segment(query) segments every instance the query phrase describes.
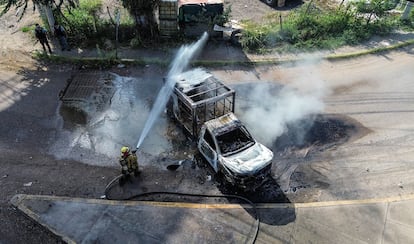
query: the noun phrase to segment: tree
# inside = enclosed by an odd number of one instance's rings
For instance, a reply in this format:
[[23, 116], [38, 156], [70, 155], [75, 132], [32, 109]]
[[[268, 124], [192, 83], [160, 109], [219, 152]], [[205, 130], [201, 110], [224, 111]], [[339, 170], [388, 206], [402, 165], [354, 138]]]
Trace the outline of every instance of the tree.
[[20, 16], [20, 18], [22, 18], [26, 11], [29, 3], [31, 1], [33, 4], [33, 10], [35, 10], [36, 6], [49, 6], [54, 5], [58, 8], [60, 9], [63, 5], [64, 2], [69, 4], [69, 6], [74, 7], [78, 4], [78, 0], [57, 0], [59, 1], [52, 0], [0, 0], [0, 4], [5, 4], [4, 8], [3, 9], [0, 13], [0, 17], [1, 16], [6, 13], [10, 10], [10, 8], [14, 7], [18, 9], [18, 13]]
[[148, 30], [152, 36], [154, 36], [154, 32], [157, 28], [157, 26], [154, 13], [156, 8], [159, 4], [160, 0], [122, 0], [123, 6], [128, 9], [132, 16], [134, 16], [135, 22], [138, 30], [141, 34], [145, 34]]

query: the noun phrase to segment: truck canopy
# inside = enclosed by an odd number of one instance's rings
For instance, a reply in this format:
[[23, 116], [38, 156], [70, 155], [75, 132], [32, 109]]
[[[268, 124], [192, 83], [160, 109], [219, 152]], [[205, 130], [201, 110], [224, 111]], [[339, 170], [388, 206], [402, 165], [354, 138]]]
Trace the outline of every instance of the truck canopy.
[[176, 77], [177, 78], [176, 89], [178, 89], [177, 93], [180, 93], [185, 100], [186, 104], [190, 106], [196, 106], [203, 103], [212, 102], [219, 100], [223, 97], [234, 94], [234, 90], [225, 85], [211, 74], [202, 69], [198, 68], [181, 74]]
[[235, 91], [216, 78], [211, 74], [202, 69], [199, 68], [183, 73], [174, 78], [177, 80], [172, 97], [175, 117], [195, 139], [196, 138], [204, 122], [214, 119], [226, 114], [234, 111], [234, 107]]

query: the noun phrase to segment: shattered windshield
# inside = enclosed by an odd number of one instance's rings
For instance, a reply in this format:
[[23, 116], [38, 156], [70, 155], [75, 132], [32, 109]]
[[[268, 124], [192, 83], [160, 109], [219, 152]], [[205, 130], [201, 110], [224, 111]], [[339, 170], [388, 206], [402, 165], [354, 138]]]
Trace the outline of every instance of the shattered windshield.
[[223, 156], [228, 156], [244, 149], [253, 145], [254, 144], [254, 140], [253, 139], [247, 130], [243, 127], [236, 127], [232, 130], [226, 131], [226, 132], [218, 136], [217, 135], [217, 139], [218, 145]]

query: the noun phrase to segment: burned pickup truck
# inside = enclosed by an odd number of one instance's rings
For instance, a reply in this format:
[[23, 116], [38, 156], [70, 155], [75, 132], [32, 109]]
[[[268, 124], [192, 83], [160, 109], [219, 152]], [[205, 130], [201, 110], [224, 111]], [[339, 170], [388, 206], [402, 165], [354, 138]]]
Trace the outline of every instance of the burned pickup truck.
[[262, 184], [266, 177], [270, 172], [273, 155], [272, 151], [256, 141], [251, 135], [239, 119], [234, 115], [235, 99], [235, 91], [226, 85], [209, 73], [201, 69], [196, 69], [179, 75], [173, 92], [169, 108], [172, 112], [174, 117], [183, 127], [193, 140], [197, 140], [197, 147], [200, 153], [211, 166], [216, 173], [222, 173], [226, 181], [240, 188], [248, 190], [253, 190]]
[[200, 152], [216, 172], [221, 172], [227, 181], [238, 187], [253, 189], [259, 187], [270, 173], [273, 154], [271, 150], [256, 141], [250, 134], [244, 125], [236, 117], [232, 112], [216, 119], [205, 122], [201, 130], [197, 146]]

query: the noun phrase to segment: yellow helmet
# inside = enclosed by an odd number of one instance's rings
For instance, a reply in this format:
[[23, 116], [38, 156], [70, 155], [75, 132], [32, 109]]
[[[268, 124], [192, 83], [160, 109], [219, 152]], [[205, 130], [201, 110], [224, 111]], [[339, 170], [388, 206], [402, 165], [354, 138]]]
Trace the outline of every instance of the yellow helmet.
[[124, 153], [122, 154], [129, 152], [129, 147], [125, 146], [124, 145], [121, 149], [121, 153]]

